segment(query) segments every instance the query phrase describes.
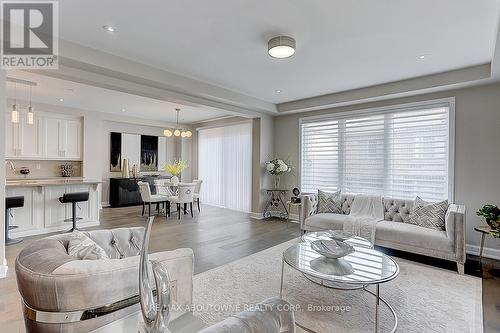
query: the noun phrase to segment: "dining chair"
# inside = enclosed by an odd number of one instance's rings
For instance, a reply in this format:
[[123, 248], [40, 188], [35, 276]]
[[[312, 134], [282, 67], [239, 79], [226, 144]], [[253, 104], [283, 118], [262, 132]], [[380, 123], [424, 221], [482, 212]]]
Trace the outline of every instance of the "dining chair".
[[195, 184], [194, 195], [193, 194], [194, 199], [197, 203], [198, 211], [201, 212], [200, 205], [200, 194], [201, 186], [204, 180], [196, 179], [192, 181]]
[[[155, 189], [157, 194], [166, 196], [169, 198], [174, 195], [171, 188], [172, 187], [172, 183], [167, 179], [157, 179], [159, 180], [154, 180]], [[166, 212], [167, 216], [170, 216], [170, 203], [169, 199], [166, 203]]]
[[[150, 186], [148, 182], [139, 181], [137, 184], [138, 184], [139, 189], [142, 201], [143, 201], [142, 215], [144, 215], [145, 210], [145, 206], [147, 203], [148, 207], [148, 216], [151, 216], [151, 204], [156, 202], [157, 206], [157, 210], [159, 213], [159, 204], [162, 203], [166, 203], [169, 201], [169, 197], [167, 195], [157, 194], [151, 194], [151, 191]], [[168, 205], [167, 203], [167, 207], [168, 209]]]
[[182, 218], [181, 217], [181, 204], [184, 204], [184, 213], [186, 213], [186, 207], [188, 203], [190, 206], [190, 212], [192, 217], [194, 217], [193, 212], [194, 190], [196, 185], [193, 183], [179, 183], [177, 189], [177, 195], [169, 197], [170, 203], [176, 203], [177, 207], [178, 215], [178, 219]]

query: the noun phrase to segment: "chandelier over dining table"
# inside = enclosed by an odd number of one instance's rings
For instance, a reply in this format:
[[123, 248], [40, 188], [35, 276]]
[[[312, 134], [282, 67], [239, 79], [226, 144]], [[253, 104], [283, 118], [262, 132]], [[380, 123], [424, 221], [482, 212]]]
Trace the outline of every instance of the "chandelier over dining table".
[[165, 129], [163, 133], [164, 133], [164, 136], [169, 137], [174, 136], [176, 137], [189, 138], [192, 136], [192, 132], [189, 130], [184, 131], [183, 129], [179, 127], [179, 118], [180, 108], [176, 108], [176, 128], [172, 130], [170, 129]]

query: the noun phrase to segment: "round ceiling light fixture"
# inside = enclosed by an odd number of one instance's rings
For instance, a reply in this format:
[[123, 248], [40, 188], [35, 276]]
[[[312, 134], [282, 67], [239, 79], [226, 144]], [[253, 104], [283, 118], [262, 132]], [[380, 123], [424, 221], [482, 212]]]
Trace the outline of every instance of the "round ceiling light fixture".
[[110, 32], [115, 32], [116, 30], [116, 28], [110, 25], [104, 25], [103, 28], [105, 31]]
[[286, 58], [290, 57], [295, 54], [296, 45], [296, 41], [292, 37], [286, 36], [276, 36], [278, 37], [271, 38], [268, 43], [268, 53], [271, 57], [276, 58]]

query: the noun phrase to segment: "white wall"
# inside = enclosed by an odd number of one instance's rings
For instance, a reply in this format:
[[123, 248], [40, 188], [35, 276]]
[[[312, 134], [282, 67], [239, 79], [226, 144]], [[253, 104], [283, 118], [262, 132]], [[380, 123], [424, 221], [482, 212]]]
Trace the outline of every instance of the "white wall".
[[[0, 189], [0, 258], [0, 278], [4, 277], [6, 273], [7, 268], [7, 264], [5, 258], [4, 232], [5, 226], [5, 216], [4, 212], [5, 208], [5, 186], [1, 186]], [[6, 98], [5, 93], [6, 73], [4, 70], [0, 70], [0, 105], [2, 105], [0, 111], [0, 115], [3, 115], [6, 110], [5, 108], [6, 104], [5, 100]], [[5, 184], [5, 139], [1, 141], [0, 148], [0, 184]], [[5, 117], [0, 116], [0, 138], [5, 138], [6, 135], [5, 130]]]
[[[473, 230], [474, 226], [484, 223], [475, 214], [478, 208], [487, 203], [492, 203], [500, 205], [500, 83], [487, 85], [418, 96], [336, 108], [314, 112], [300, 113], [280, 116], [275, 118], [275, 128], [274, 145], [276, 154], [284, 158], [290, 158], [293, 166], [298, 167], [299, 136], [299, 118], [301, 117], [397, 104], [455, 96], [456, 118], [455, 159], [455, 182], [454, 187], [456, 203], [465, 204], [467, 208], [467, 221], [466, 236], [469, 252], [475, 253], [480, 240], [478, 233]], [[496, 256], [500, 257], [500, 240], [489, 238], [486, 243], [489, 249], [485, 249], [485, 255]], [[281, 179], [290, 188], [297, 186], [297, 179], [298, 173], [292, 176]]]

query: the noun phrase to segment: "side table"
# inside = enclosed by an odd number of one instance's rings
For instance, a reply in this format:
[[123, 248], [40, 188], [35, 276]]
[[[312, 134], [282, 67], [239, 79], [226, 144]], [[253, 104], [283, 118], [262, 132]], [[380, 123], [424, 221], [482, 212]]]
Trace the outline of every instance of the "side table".
[[478, 226], [474, 227], [474, 230], [481, 233], [480, 252], [479, 257], [479, 261], [481, 261], [482, 257], [485, 240], [486, 235], [489, 235], [492, 230], [490, 226], [488, 225], [480, 225], [482, 226]]
[[264, 218], [277, 217], [281, 219], [288, 219], [289, 212], [284, 202], [284, 198], [288, 192], [288, 190], [274, 189], [266, 189], [267, 195], [268, 193], [268, 198], [264, 210], [263, 214]]
[[298, 222], [301, 223], [300, 218], [300, 212], [302, 203], [301, 202], [295, 203], [290, 200], [287, 201], [288, 213], [288, 222], [290, 222], [292, 221], [290, 217], [291, 208], [293, 207], [297, 207], [299, 215]]

